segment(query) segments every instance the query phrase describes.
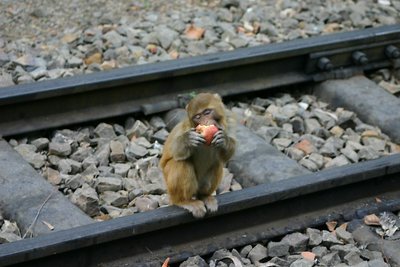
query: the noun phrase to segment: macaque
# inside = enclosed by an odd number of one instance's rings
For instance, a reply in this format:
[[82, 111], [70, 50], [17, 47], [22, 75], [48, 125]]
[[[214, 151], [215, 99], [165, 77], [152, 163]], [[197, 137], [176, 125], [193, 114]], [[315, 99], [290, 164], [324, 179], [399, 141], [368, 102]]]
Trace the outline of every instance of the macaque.
[[[208, 93], [200, 93], [191, 100], [186, 107], [188, 117], [175, 126], [169, 135], [165, 143], [160, 163], [166, 183], [171, 204], [177, 205], [191, 212], [194, 217], [200, 218], [204, 216], [207, 211], [214, 212], [218, 209], [217, 199], [212, 195], [217, 188], [222, 178], [224, 165], [233, 155], [235, 148], [235, 139], [233, 138], [231, 126], [233, 120], [226, 115], [225, 108], [219, 95]], [[202, 134], [204, 128], [209, 128]]]

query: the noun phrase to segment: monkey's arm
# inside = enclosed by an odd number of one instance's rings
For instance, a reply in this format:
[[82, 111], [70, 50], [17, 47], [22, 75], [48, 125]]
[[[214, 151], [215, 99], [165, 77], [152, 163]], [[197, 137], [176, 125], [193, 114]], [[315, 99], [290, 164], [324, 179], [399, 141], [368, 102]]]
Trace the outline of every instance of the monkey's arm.
[[177, 160], [184, 160], [190, 157], [192, 153], [193, 149], [194, 149], [205, 143], [205, 141], [204, 137], [200, 134], [196, 132], [194, 128], [190, 128], [188, 131], [184, 131], [184, 127], [182, 127], [176, 134], [176, 138], [173, 139], [171, 146], [172, 154], [174, 159]]

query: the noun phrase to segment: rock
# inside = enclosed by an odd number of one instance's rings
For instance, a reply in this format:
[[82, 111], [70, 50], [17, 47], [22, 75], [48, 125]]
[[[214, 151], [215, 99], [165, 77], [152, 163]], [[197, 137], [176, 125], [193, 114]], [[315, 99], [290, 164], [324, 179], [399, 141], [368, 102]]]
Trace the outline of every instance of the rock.
[[110, 177], [98, 177], [96, 183], [96, 188], [97, 192], [101, 193], [107, 191], [115, 191], [115, 192], [121, 189], [122, 189], [122, 180], [118, 178]]
[[34, 140], [31, 141], [31, 144], [35, 146], [39, 152], [40, 151], [47, 149], [49, 144], [49, 139], [42, 137], [43, 138], [38, 138]]
[[45, 176], [49, 182], [53, 185], [59, 185], [61, 183], [62, 179], [59, 172], [58, 171], [53, 169], [49, 167], [47, 167], [46, 171]]
[[306, 158], [302, 158], [299, 162], [301, 165], [308, 169], [312, 171], [317, 171], [319, 170], [318, 166], [315, 162], [311, 160]]
[[100, 195], [100, 199], [106, 203], [106, 204], [111, 205], [117, 207], [121, 207], [128, 204], [129, 200], [128, 197], [128, 193], [129, 192], [120, 190], [120, 191], [115, 192], [111, 191], [105, 191], [101, 194]]
[[[13, 86], [14, 84], [14, 82], [12, 78], [12, 75], [8, 73], [4, 72], [2, 73], [0, 70], [0, 88], [3, 87]], [[1, 58], [0, 60], [0, 66], [1, 64]]]
[[379, 139], [381, 138], [371, 137], [362, 137], [362, 142], [365, 146], [369, 146], [375, 150], [376, 151], [384, 152], [386, 144], [385, 140]]
[[17, 145], [14, 149], [28, 162], [36, 169], [38, 169], [45, 165], [46, 157], [47, 156], [35, 152], [37, 148], [33, 145], [26, 144]]
[[114, 173], [121, 176], [122, 177], [126, 177], [128, 172], [131, 167], [131, 165], [129, 164], [121, 163], [117, 163], [111, 166], [115, 167], [114, 168]]
[[269, 258], [270, 257], [281, 257], [289, 255], [289, 251], [290, 245], [287, 243], [282, 241], [278, 242], [269, 241], [267, 248]]
[[200, 267], [207, 267], [209, 266], [204, 259], [197, 255], [197, 256], [190, 257], [179, 265], [179, 267], [195, 267], [193, 266]]
[[369, 146], [365, 146], [361, 148], [358, 153], [359, 158], [365, 160], [369, 160], [376, 159], [380, 157], [380, 153], [373, 148], [374, 147]]
[[20, 236], [14, 233], [6, 232], [0, 232], [0, 244], [9, 243], [23, 239]]
[[146, 125], [142, 122], [139, 120], [137, 120], [131, 128], [127, 129], [126, 128], [126, 133], [127, 137], [131, 140], [133, 136], [138, 137], [143, 136], [146, 132], [148, 129], [147, 125]]
[[141, 213], [142, 212], [156, 209], [158, 206], [158, 202], [155, 200], [147, 196], [139, 196], [133, 201], [135, 201], [135, 205]]
[[85, 184], [81, 187], [83, 188], [78, 188], [73, 194], [71, 197], [71, 201], [87, 214], [92, 217], [98, 215], [99, 213], [99, 201], [98, 196], [96, 192], [93, 188], [86, 184]]
[[92, 148], [90, 147], [78, 147], [77, 150], [70, 155], [70, 158], [78, 162], [82, 162], [91, 155], [92, 155]]
[[299, 259], [295, 261], [291, 264], [290, 263], [290, 267], [310, 267], [314, 266], [314, 262], [312, 261], [311, 261], [304, 259]]
[[82, 178], [81, 174], [75, 174], [77, 175], [69, 176], [65, 179], [65, 186], [70, 189], [75, 190], [80, 187], [84, 184], [84, 180]]
[[141, 158], [147, 155], [148, 151], [147, 149], [134, 143], [130, 143], [126, 148], [125, 150], [125, 154], [128, 160], [132, 162], [134, 162], [139, 158]]
[[282, 151], [289, 146], [292, 142], [293, 141], [287, 138], [275, 138], [272, 142], [272, 144], [276, 147], [281, 151]]
[[294, 145], [294, 147], [302, 151], [307, 155], [318, 151], [316, 147], [308, 140], [306, 139], [304, 139]]
[[354, 150], [350, 149], [347, 145], [346, 147], [340, 150], [340, 152], [344, 155], [349, 159], [351, 160], [351, 162], [355, 163], [359, 161], [359, 157], [357, 153]]
[[335, 229], [336, 235], [339, 240], [343, 240], [345, 243], [349, 243], [353, 244], [354, 242], [353, 238], [350, 232], [347, 231], [341, 227], [339, 227]]
[[322, 235], [320, 230], [311, 228], [307, 228], [306, 231], [306, 233], [309, 239], [308, 244], [311, 246], [318, 246], [322, 241]]
[[97, 137], [109, 139], [112, 139], [117, 137], [114, 131], [114, 129], [112, 125], [104, 123], [100, 123], [94, 130], [94, 133]]
[[154, 30], [155, 33], [159, 43], [163, 49], [168, 50], [170, 47], [173, 41], [177, 38], [179, 34], [175, 31], [164, 25], [160, 25], [155, 27]]
[[248, 252], [248, 257], [251, 261], [254, 264], [258, 263], [261, 260], [267, 257], [267, 248], [264, 246], [260, 244], [257, 244], [254, 248], [253, 247], [249, 253]]
[[322, 244], [328, 247], [330, 247], [331, 245], [340, 244], [341, 246], [342, 242], [339, 240], [338, 240], [336, 236], [332, 233], [328, 231], [324, 230], [322, 230]]
[[112, 140], [110, 143], [110, 150], [111, 150], [110, 154], [110, 158], [111, 162], [124, 162], [125, 159], [124, 146], [121, 142]]
[[107, 166], [109, 162], [110, 154], [110, 145], [107, 143], [106, 143], [97, 148], [97, 149], [94, 154], [96, 161], [98, 162], [100, 166]]
[[155, 133], [154, 134], [152, 138], [156, 141], [160, 142], [158, 143], [164, 144], [169, 134], [169, 132], [165, 129], [163, 128], [161, 129]]
[[326, 255], [321, 258], [321, 263], [325, 264], [327, 266], [334, 266], [342, 262], [337, 252], [333, 252]]
[[305, 251], [308, 243], [309, 237], [301, 233], [296, 232], [285, 236], [281, 241], [287, 243], [290, 247], [290, 251], [293, 252], [298, 252]]
[[[317, 258], [321, 258], [326, 255], [328, 254], [328, 249], [326, 247], [322, 246], [317, 246], [313, 248], [312, 251], [316, 256]], [[321, 241], [322, 243], [322, 240]]]
[[297, 148], [293, 147], [290, 147], [286, 149], [286, 154], [292, 159], [297, 161], [301, 160], [304, 156], [305, 155], [304, 151], [301, 150]]
[[[340, 257], [343, 258], [347, 255], [352, 252], [357, 253], [355, 254], [360, 255], [360, 249], [358, 249], [355, 245], [351, 244], [347, 244], [345, 245], [332, 245], [330, 248], [331, 251], [334, 252], [338, 252]], [[335, 230], [340, 229], [342, 228], [338, 228]]]
[[305, 128], [307, 133], [311, 133], [315, 131], [316, 129], [321, 128], [321, 126], [317, 119], [311, 118], [310, 119], [306, 119], [304, 120]]
[[56, 156], [65, 157], [71, 154], [72, 149], [71, 148], [70, 144], [66, 143], [54, 142], [53, 141], [49, 143], [49, 154], [56, 155]]

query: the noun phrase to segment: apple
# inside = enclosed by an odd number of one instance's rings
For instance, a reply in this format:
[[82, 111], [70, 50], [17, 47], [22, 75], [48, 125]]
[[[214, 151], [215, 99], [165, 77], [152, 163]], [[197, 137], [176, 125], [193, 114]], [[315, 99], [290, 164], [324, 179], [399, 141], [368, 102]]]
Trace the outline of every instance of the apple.
[[213, 139], [214, 135], [218, 130], [218, 129], [215, 125], [211, 124], [213, 125], [198, 125], [195, 130], [199, 133], [204, 137], [206, 141], [205, 145], [210, 145]]

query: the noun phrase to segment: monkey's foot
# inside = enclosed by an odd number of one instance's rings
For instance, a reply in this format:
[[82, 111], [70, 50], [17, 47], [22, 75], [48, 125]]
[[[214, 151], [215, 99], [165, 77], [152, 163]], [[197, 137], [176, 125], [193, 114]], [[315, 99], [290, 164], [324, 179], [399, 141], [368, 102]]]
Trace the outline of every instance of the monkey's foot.
[[212, 212], [216, 212], [218, 208], [218, 203], [217, 199], [213, 196], [208, 196], [203, 199], [205, 205], [208, 211]]
[[206, 208], [203, 202], [199, 200], [192, 200], [192, 201], [184, 203], [185, 204], [176, 204], [179, 206], [187, 210], [192, 213], [193, 216], [197, 218], [201, 218], [205, 216], [206, 212]]

